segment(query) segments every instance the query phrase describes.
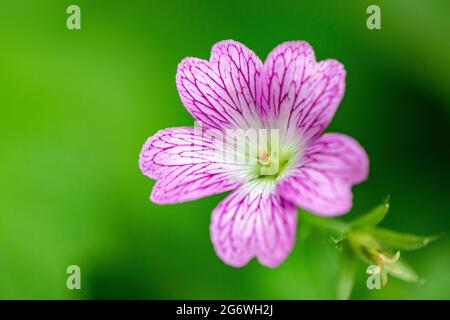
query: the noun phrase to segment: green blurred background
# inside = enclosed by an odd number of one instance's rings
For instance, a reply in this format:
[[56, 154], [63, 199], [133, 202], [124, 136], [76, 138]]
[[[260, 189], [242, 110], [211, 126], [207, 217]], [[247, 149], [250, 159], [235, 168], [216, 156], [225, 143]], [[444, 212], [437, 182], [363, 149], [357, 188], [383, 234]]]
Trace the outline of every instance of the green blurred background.
[[[449, 148], [450, 102], [450, 4], [449, 0], [413, 1], [188, 1], [11, 1], [1, 0], [0, 21], [0, 299], [199, 298], [334, 299], [338, 253], [326, 241], [328, 236], [317, 229], [305, 242], [299, 239], [290, 257], [277, 269], [267, 269], [254, 261], [244, 268], [234, 269], [224, 264], [216, 257], [209, 239], [210, 212], [224, 195], [215, 196], [183, 204], [160, 206], [150, 203], [148, 198], [153, 182], [141, 174], [138, 168], [138, 154], [145, 139], [161, 128], [192, 124], [192, 119], [180, 102], [175, 84], [176, 65], [185, 56], [208, 58], [211, 46], [217, 41], [230, 38], [243, 42], [263, 58], [282, 41], [302, 39], [312, 43], [318, 59], [336, 58], [348, 69], [346, 95], [329, 129], [351, 135], [364, 145], [371, 159], [370, 180], [354, 188], [354, 209], [344, 219], [353, 217], [379, 203], [386, 194], [391, 194], [391, 211], [382, 226], [419, 234], [445, 234], [442, 239], [419, 251], [404, 255], [417, 272], [428, 280], [424, 286], [408, 284], [392, 278], [385, 289], [369, 291], [365, 286], [365, 266], [360, 264], [353, 299], [450, 299], [450, 242], [447, 236], [450, 222], [450, 152]], [[71, 264], [80, 265], [82, 273], [82, 291], [66, 290], [66, 267]], [[70, 3], [81, 6], [82, 31], [66, 29], [66, 8]], [[382, 30], [368, 30], [366, 9], [371, 3], [381, 6]]]

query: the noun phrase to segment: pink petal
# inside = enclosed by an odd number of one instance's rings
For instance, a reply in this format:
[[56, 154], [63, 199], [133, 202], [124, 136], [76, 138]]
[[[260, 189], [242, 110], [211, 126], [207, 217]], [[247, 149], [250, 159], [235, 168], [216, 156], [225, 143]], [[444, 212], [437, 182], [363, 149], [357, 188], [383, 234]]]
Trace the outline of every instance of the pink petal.
[[321, 133], [329, 124], [344, 94], [345, 80], [345, 71], [343, 65], [335, 60], [327, 60], [316, 62], [314, 52], [310, 45], [303, 41], [291, 41], [279, 45], [270, 53], [265, 62], [262, 73], [260, 104], [264, 117], [271, 127], [286, 128], [299, 128], [302, 136], [308, 139]]
[[236, 127], [243, 128], [253, 128], [259, 121], [256, 104], [256, 93], [259, 80], [259, 71], [263, 62], [248, 48], [236, 41], [229, 40], [216, 43], [212, 49], [210, 61], [194, 58], [184, 58], [178, 66], [176, 81], [181, 100], [193, 117], [205, 127], [220, 129]]
[[141, 171], [150, 178], [158, 180], [152, 191], [151, 200], [156, 203], [162, 204], [179, 202], [197, 199], [201, 197], [228, 191], [237, 187], [241, 184], [235, 179], [231, 177], [230, 171], [217, 159], [213, 157], [214, 145], [207, 137], [202, 135], [200, 129], [191, 127], [180, 127], [178, 128], [168, 128], [158, 132], [147, 140], [142, 149], [139, 162]]
[[281, 263], [288, 255], [292, 249], [296, 238], [296, 207], [276, 194], [263, 190], [261, 186], [255, 186], [251, 191], [247, 185], [235, 191], [223, 200], [213, 211], [211, 226], [211, 238], [216, 252], [223, 261], [231, 266], [240, 267], [246, 264], [253, 257], [257, 257], [260, 263], [270, 267], [274, 267]]
[[346, 213], [352, 208], [352, 194], [351, 189], [352, 185], [361, 182], [367, 178], [369, 161], [366, 153], [362, 147], [357, 141], [350, 137], [342, 134], [333, 133], [329, 133], [322, 136], [307, 147], [304, 151], [302, 164], [278, 185], [278, 192], [284, 197], [295, 203], [299, 206], [314, 213], [325, 215], [337, 215]]

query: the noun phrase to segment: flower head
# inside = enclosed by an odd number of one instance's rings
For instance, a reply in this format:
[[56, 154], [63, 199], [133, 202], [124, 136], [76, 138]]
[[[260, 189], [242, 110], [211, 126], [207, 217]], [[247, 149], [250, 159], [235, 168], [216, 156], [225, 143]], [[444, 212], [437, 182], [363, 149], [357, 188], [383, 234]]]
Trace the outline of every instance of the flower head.
[[296, 238], [297, 206], [320, 215], [334, 216], [346, 213], [352, 206], [351, 186], [366, 179], [368, 172], [368, 158], [363, 148], [352, 137], [335, 133], [321, 134], [330, 122], [344, 93], [345, 71], [341, 63], [331, 59], [317, 62], [311, 46], [302, 40], [282, 43], [271, 52], [264, 63], [249, 49], [236, 41], [228, 40], [213, 45], [210, 61], [186, 57], [178, 66], [176, 84], [183, 104], [201, 127], [180, 127], [161, 130], [147, 140], [140, 154], [140, 168], [144, 174], [157, 181], [151, 195], [151, 200], [158, 204], [176, 203], [233, 190], [213, 211], [210, 230], [212, 242], [219, 257], [226, 263], [237, 267], [245, 265], [254, 256], [264, 265], [274, 267], [281, 263], [292, 249]]

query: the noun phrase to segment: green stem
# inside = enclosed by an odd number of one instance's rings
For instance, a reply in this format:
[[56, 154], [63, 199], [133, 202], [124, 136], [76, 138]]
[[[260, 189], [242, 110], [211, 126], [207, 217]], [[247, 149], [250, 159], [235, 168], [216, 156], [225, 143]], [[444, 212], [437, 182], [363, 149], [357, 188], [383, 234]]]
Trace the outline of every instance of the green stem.
[[316, 215], [314, 215], [306, 211], [302, 210], [300, 212], [300, 219], [315, 226], [326, 229], [327, 230], [336, 233], [340, 236], [342, 236], [350, 230], [349, 225], [343, 222], [338, 220], [335, 218], [323, 217]]

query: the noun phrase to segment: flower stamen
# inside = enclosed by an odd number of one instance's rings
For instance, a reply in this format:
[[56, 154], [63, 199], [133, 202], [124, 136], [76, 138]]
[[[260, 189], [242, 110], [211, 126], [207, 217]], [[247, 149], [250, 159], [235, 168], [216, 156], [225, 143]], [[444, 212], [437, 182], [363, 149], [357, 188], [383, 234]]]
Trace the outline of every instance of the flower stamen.
[[269, 153], [265, 150], [260, 150], [258, 154], [258, 162], [263, 166], [270, 166], [271, 161]]

